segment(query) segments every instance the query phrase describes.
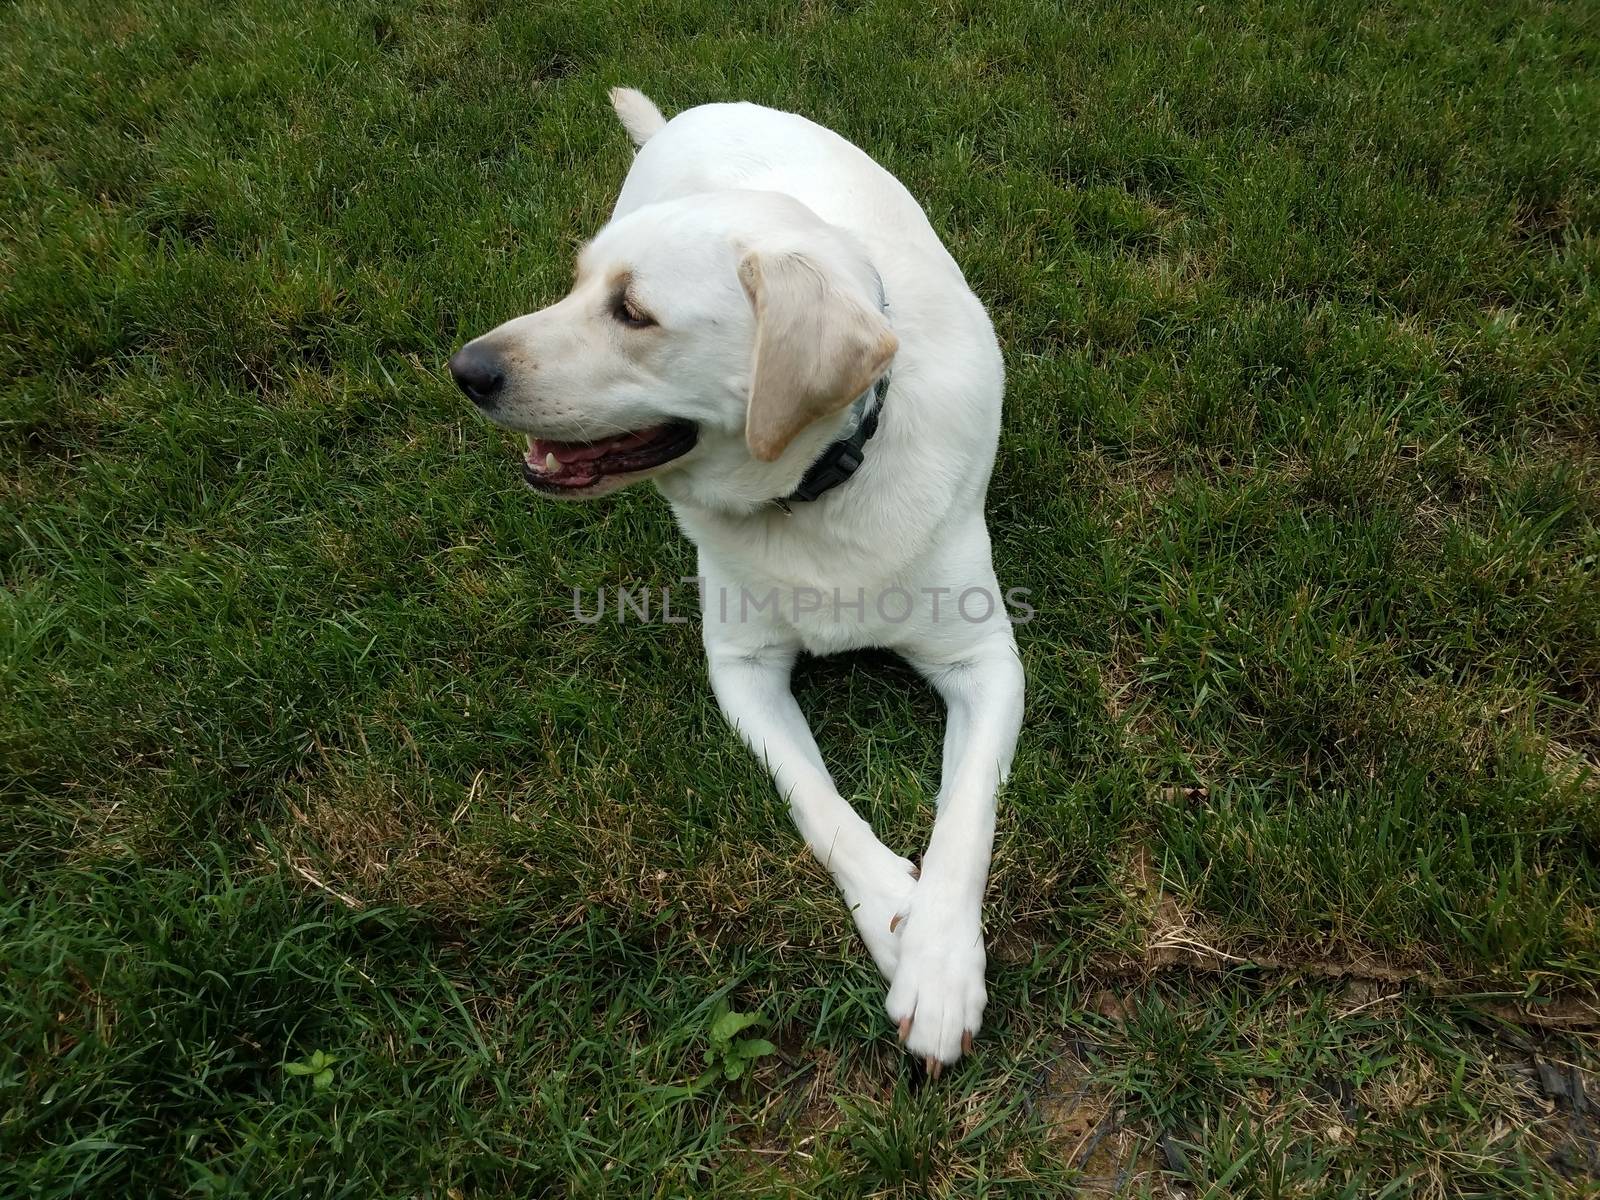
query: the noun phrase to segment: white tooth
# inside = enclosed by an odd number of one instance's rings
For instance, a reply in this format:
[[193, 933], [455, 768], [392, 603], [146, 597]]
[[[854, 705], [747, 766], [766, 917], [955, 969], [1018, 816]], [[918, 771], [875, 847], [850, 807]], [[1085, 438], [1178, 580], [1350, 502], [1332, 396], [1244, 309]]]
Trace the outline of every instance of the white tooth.
[[557, 472], [560, 468], [559, 462], [553, 452], [547, 452], [544, 462], [544, 470], [548, 472]]

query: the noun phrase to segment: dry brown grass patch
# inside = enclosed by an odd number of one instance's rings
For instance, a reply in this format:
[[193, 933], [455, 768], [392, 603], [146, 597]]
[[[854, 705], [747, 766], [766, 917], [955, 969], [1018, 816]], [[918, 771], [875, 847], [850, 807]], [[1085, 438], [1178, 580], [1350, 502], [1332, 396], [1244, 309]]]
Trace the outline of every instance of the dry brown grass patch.
[[478, 780], [453, 815], [445, 816], [393, 777], [336, 772], [284, 791], [280, 797], [284, 816], [272, 830], [285, 868], [300, 882], [354, 909], [382, 902], [459, 911], [493, 900], [506, 864], [499, 854], [467, 837], [468, 813], [480, 794]]

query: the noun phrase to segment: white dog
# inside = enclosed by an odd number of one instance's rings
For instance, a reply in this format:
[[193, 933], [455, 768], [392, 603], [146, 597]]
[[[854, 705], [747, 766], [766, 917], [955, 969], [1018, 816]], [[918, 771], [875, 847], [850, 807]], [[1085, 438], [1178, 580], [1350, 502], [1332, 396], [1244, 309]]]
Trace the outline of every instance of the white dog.
[[[572, 292], [549, 308], [514, 319], [465, 345], [449, 362], [457, 383], [492, 422], [529, 435], [524, 478], [544, 495], [588, 499], [650, 477], [698, 548], [703, 632], [712, 686], [724, 715], [767, 766], [809, 848], [833, 875], [889, 988], [886, 1007], [904, 1042], [936, 1074], [970, 1048], [986, 1003], [981, 909], [994, 836], [996, 791], [1008, 771], [1022, 715], [1023, 677], [1005, 599], [996, 582], [982, 507], [997, 444], [1003, 386], [1002, 359], [987, 315], [908, 190], [857, 147], [802, 117], [744, 103], [697, 106], [668, 122], [641, 92], [616, 88], [611, 99], [638, 152], [609, 223], [580, 253]], [[920, 869], [884, 845], [836, 788], [789, 686], [798, 652], [821, 654], [872, 646], [895, 649], [934, 685], [949, 709], [936, 820]]]

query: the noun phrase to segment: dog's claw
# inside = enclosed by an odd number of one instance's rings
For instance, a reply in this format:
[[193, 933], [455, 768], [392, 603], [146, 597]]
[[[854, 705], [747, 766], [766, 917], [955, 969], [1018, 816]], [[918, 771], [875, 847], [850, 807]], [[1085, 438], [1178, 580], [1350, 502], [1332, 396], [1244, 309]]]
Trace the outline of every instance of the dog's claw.
[[971, 1055], [973, 1046], [973, 1035], [970, 1030], [964, 1032], [962, 1038], [962, 1054]]
[[925, 1064], [930, 1079], [937, 1080], [940, 1076], [942, 1069], [942, 1063], [935, 1057], [931, 1055], [926, 1057]]
[[921, 872], [920, 865], [916, 864], [913, 864], [910, 871], [910, 875], [913, 880], [920, 880]]
[[903, 914], [896, 913], [890, 920], [889, 925], [889, 930], [892, 934], [897, 928], [903, 919]]
[[908, 1016], [899, 1023], [898, 1033], [899, 1041], [903, 1045], [909, 1036], [912, 1024], [912, 1018]]

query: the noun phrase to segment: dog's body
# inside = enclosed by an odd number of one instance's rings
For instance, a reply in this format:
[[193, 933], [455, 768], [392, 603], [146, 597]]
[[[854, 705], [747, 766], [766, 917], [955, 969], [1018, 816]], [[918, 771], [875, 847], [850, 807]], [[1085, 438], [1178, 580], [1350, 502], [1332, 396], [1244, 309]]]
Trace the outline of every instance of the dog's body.
[[[496, 423], [529, 433], [528, 482], [551, 494], [588, 497], [652, 476], [699, 552], [704, 636], [713, 688], [725, 716], [769, 768], [810, 848], [835, 876], [876, 963], [891, 984], [886, 1006], [910, 1049], [936, 1070], [970, 1046], [985, 1004], [981, 906], [994, 833], [995, 793], [1009, 765], [1022, 714], [1022, 674], [1004, 598], [995, 579], [982, 506], [997, 443], [1003, 382], [1002, 360], [987, 316], [909, 192], [858, 148], [804, 118], [742, 103], [692, 108], [668, 123], [642, 94], [618, 88], [612, 99], [639, 151], [609, 224], [582, 253], [574, 292], [552, 308], [514, 320], [467, 345], [450, 364], [460, 384]], [[869, 646], [894, 648], [933, 683], [949, 707], [937, 821], [920, 870], [885, 847], [836, 790], [788, 684], [799, 651], [823, 654]], [[876, 409], [877, 425], [855, 474], [815, 499], [784, 503], [822, 453]]]

